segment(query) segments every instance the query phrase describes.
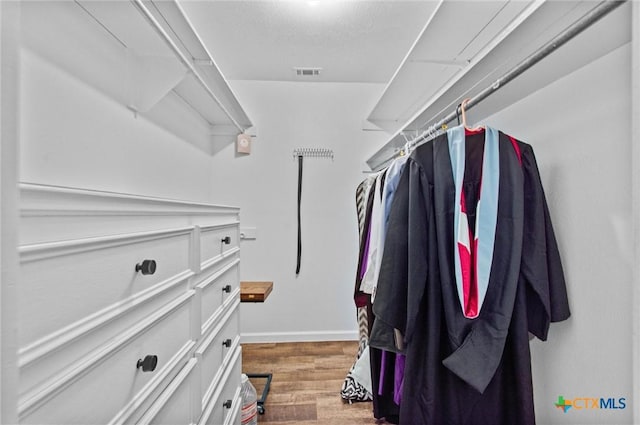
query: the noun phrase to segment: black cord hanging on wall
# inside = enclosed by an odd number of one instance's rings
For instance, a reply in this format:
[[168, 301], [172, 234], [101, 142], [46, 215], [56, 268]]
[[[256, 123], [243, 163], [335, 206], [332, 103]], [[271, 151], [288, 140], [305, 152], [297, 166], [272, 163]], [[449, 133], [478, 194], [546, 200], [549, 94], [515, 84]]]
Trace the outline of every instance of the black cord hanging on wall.
[[334, 155], [332, 150], [324, 148], [298, 148], [293, 151], [293, 159], [298, 158], [298, 184], [297, 207], [297, 251], [296, 276], [299, 275], [301, 265], [302, 245], [301, 216], [302, 184], [303, 170], [303, 157], [320, 158], [329, 158], [333, 160]]
[[297, 252], [296, 275], [299, 274], [301, 263], [302, 244], [301, 237], [301, 207], [302, 187], [303, 165], [303, 156], [299, 154], [298, 159], [298, 185], [297, 218]]

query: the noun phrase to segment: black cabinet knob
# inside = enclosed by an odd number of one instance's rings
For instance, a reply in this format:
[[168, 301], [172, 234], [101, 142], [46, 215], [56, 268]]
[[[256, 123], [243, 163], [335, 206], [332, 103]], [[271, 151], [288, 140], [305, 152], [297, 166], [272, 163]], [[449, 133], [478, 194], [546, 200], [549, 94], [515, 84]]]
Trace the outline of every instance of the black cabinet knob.
[[232, 288], [232, 286], [231, 285], [227, 285], [222, 288], [223, 292], [228, 293], [230, 293]]
[[140, 272], [144, 275], [152, 275], [155, 273], [156, 269], [156, 261], [154, 260], [150, 260], [146, 259], [148, 260], [144, 260], [140, 263], [136, 264], [135, 269], [136, 272]]
[[232, 343], [232, 339], [227, 339], [223, 341], [222, 345], [227, 348], [229, 348], [230, 347]]
[[221, 239], [222, 243], [229, 245], [231, 243], [231, 239], [230, 236], [227, 236]]
[[153, 372], [156, 368], [158, 360], [158, 357], [155, 355], [148, 355], [143, 359], [139, 359], [137, 362], [137, 367], [139, 370], [141, 367], [143, 372]]
[[231, 408], [232, 404], [232, 400], [226, 400], [223, 404], [224, 407], [228, 409]]

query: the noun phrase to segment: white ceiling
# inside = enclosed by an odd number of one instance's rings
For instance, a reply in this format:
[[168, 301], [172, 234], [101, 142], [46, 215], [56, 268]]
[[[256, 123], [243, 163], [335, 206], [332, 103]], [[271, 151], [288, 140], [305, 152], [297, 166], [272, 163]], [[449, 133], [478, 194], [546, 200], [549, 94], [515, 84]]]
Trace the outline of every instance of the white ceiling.
[[[388, 83], [421, 32], [439, 2], [434, 0], [410, 1], [341, 1], [321, 0], [314, 2], [303, 0], [275, 1], [207, 1], [183, 0], [179, 3], [208, 48], [217, 65], [228, 80], [264, 80], [297, 81], [304, 79], [326, 82], [355, 82]], [[294, 71], [296, 67], [323, 68], [319, 77], [297, 77]]]

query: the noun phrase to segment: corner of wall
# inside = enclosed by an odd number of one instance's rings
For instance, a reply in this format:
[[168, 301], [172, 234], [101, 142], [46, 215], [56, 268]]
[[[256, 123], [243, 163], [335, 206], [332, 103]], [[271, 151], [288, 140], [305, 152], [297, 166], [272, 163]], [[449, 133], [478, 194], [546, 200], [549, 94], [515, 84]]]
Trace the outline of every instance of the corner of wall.
[[[633, 272], [632, 280], [633, 294], [632, 298], [633, 306], [632, 313], [633, 329], [633, 350], [632, 354], [633, 362], [633, 387], [634, 401], [640, 394], [640, 259], [640, 117], [640, 3], [633, 1], [632, 6], [632, 66], [631, 79], [632, 93], [631, 118], [632, 174], [632, 202], [633, 244]], [[640, 423], [640, 403], [635, 402], [633, 406], [633, 423]]]
[[19, 269], [17, 246], [18, 242], [17, 226], [18, 222], [18, 191], [17, 187], [18, 171], [18, 80], [18, 42], [20, 31], [20, 2], [0, 2], [0, 158], [0, 232], [2, 236], [0, 246], [0, 423], [17, 423], [17, 384], [18, 380], [17, 353], [17, 284]]

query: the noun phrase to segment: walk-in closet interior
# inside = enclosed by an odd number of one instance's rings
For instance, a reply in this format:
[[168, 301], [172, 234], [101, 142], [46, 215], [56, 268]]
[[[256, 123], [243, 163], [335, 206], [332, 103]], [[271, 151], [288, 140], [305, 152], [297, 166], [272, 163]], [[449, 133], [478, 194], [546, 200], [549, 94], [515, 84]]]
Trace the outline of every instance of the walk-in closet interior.
[[[639, 424], [640, 418], [640, 3], [636, 1], [552, 0], [316, 0], [219, 1], [215, 0], [0, 1], [0, 423], [5, 424], [335, 424], [477, 425], [484, 424]], [[247, 402], [245, 372], [258, 390], [258, 412]], [[250, 293], [256, 282], [269, 284], [258, 303]], [[334, 350], [349, 359], [332, 374]], [[296, 378], [283, 396], [283, 370]], [[332, 404], [317, 401], [309, 388], [320, 390]], [[249, 370], [245, 355], [262, 370]]]

